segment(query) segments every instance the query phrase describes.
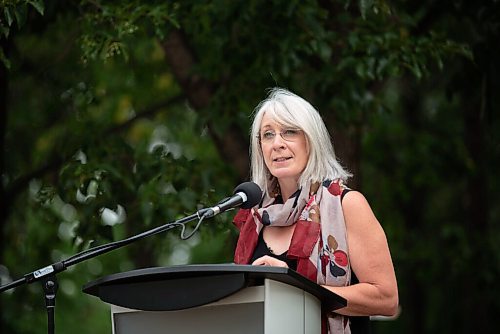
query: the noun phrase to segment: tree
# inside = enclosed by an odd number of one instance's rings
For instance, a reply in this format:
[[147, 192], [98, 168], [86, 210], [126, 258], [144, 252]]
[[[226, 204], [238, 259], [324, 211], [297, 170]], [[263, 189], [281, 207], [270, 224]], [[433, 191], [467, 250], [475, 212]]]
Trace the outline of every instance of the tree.
[[[488, 259], [474, 250], [488, 234], [487, 254], [494, 254], [499, 230], [492, 225], [496, 211], [486, 199], [498, 189], [496, 179], [486, 166], [498, 158], [484, 155], [487, 146], [494, 150], [496, 120], [492, 112], [498, 102], [494, 96], [497, 48], [482, 48], [498, 38], [496, 4], [434, 3], [391, 5], [384, 1], [285, 1], [207, 2], [122, 1], [118, 3], [83, 0], [76, 4], [51, 1], [4, 1], [2, 28], [2, 128], [2, 164], [0, 260], [14, 277], [93, 245], [128, 236], [177, 218], [216, 201], [232, 191], [234, 185], [248, 178], [248, 131], [252, 109], [265, 96], [265, 87], [284, 86], [309, 99], [321, 112], [333, 134], [336, 151], [342, 162], [357, 175], [349, 184], [367, 193], [388, 234], [400, 282], [403, 312], [399, 321], [376, 325], [376, 329], [411, 332], [429, 331], [456, 332], [475, 325], [462, 311], [482, 297], [498, 307], [483, 287], [499, 270], [492, 268], [470, 282], [461, 276], [474, 257], [485, 267]], [[188, 262], [230, 262], [236, 233], [230, 227], [230, 213], [205, 226], [188, 245], [171, 232], [165, 238], [147, 240], [75, 268], [73, 272], [61, 274], [64, 284], [58, 300], [66, 314], [58, 314], [58, 332], [68, 330], [77, 315], [88, 313], [93, 301], [75, 304], [75, 287], [104, 274], [140, 267]], [[41, 303], [39, 289], [19, 289], [3, 299], [2, 323], [9, 332], [24, 333], [45, 322], [41, 304], [33, 325], [18, 320], [24, 307]], [[449, 305], [454, 293], [442, 286], [464, 289], [466, 283], [476, 287], [464, 303]], [[462, 319], [458, 324], [436, 318], [437, 308], [450, 307], [450, 316]], [[464, 228], [464, 222], [477, 221], [478, 229]], [[106, 329], [108, 317], [101, 317], [101, 327]], [[470, 92], [484, 92], [467, 101]], [[435, 284], [436, 277], [441, 277], [445, 285]], [[453, 211], [462, 199], [466, 205]], [[487, 315], [493, 310], [476, 308]], [[482, 82], [482, 91], [473, 89]], [[96, 330], [82, 327], [81, 332]]]

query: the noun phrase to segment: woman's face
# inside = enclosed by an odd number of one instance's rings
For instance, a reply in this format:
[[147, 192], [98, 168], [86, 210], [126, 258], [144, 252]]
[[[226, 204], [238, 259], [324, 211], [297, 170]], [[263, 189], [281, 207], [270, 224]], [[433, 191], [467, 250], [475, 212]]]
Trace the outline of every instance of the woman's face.
[[265, 113], [262, 119], [260, 129], [260, 138], [261, 146], [265, 163], [271, 174], [276, 177], [280, 181], [292, 181], [296, 183], [307, 164], [309, 156], [309, 150], [305, 135], [301, 130], [294, 128], [284, 127], [280, 125]]

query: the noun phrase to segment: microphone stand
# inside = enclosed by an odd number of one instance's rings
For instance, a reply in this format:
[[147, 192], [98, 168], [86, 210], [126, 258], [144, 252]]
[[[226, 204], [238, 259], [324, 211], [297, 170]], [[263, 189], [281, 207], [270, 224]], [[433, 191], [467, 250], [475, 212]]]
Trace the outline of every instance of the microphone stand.
[[[7, 284], [0, 286], [0, 293], [14, 288], [23, 284], [30, 284], [36, 281], [41, 281], [45, 296], [45, 301], [47, 313], [48, 334], [55, 334], [55, 309], [56, 295], [58, 288], [58, 284], [56, 274], [65, 270], [69, 267], [76, 264], [119, 248], [141, 239], [166, 231], [178, 226], [182, 226], [181, 237], [184, 241], [191, 237], [198, 229], [206, 214], [209, 209], [202, 209], [193, 214], [173, 222], [171, 222], [125, 239], [94, 247], [79, 253], [65, 260], [54, 263], [50, 265], [27, 274], [17, 280]], [[188, 236], [184, 236], [185, 228], [185, 224], [195, 219], [199, 220], [194, 230]]]

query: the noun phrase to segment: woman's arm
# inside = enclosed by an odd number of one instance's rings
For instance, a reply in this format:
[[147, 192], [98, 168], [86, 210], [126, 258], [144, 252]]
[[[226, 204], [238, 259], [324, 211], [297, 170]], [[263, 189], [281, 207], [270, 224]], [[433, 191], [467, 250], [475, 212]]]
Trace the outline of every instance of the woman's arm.
[[345, 315], [383, 315], [390, 316], [396, 314], [398, 307], [398, 295], [397, 282], [387, 241], [385, 234], [364, 196], [356, 191], [350, 191], [345, 196], [342, 202], [347, 231], [349, 254], [351, 268], [355, 273], [360, 283], [345, 287], [323, 286], [347, 300], [347, 306], [335, 312]]
[[288, 268], [288, 266], [286, 262], [282, 261], [271, 256], [265, 255], [261, 257], [256, 259], [252, 264], [253, 265], [274, 266], [275, 267], [284, 267]]

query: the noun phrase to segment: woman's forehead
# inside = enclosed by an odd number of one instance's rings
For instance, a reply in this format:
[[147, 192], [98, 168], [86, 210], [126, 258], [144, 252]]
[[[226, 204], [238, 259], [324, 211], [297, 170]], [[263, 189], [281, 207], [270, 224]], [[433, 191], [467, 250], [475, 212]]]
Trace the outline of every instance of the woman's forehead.
[[286, 119], [279, 114], [275, 112], [276, 111], [271, 109], [264, 112], [263, 116], [261, 120], [260, 127], [265, 127], [276, 126], [280, 127], [289, 126], [297, 126], [290, 120]]

